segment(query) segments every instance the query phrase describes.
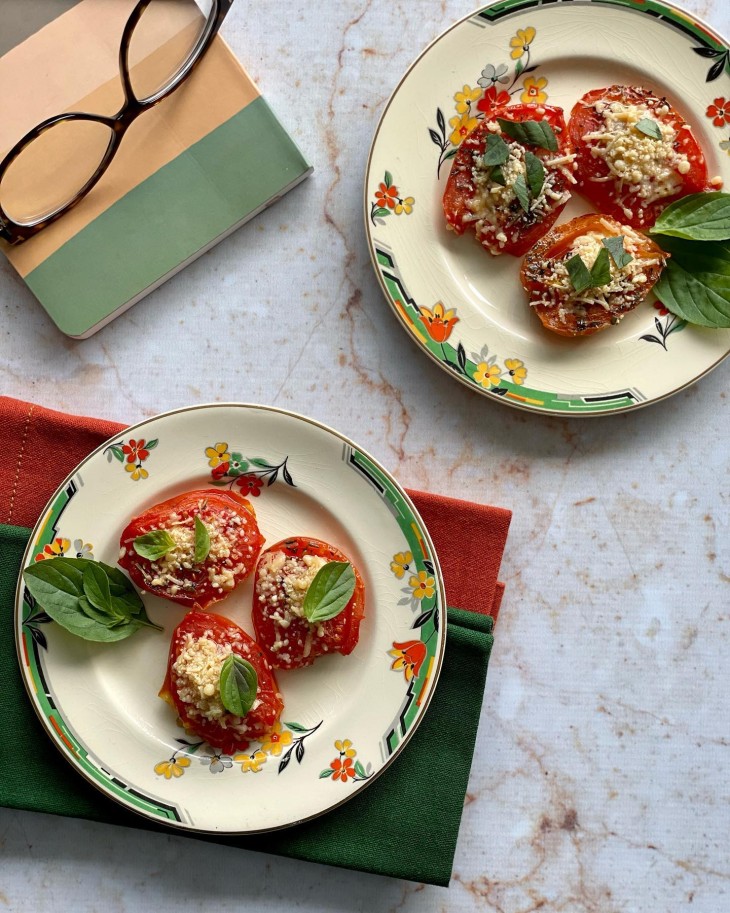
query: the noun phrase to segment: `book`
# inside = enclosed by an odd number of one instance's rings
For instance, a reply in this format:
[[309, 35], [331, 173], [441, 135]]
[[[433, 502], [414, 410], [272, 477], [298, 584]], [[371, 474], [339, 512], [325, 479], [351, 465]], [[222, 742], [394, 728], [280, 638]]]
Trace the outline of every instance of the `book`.
[[[76, 339], [90, 336], [307, 177], [313, 170], [269, 107], [259, 90], [219, 34], [189, 78], [170, 96], [138, 117], [128, 130], [114, 160], [97, 185], [78, 205], [33, 237], [16, 246], [1, 242], [5, 255], [61, 331]], [[118, 62], [122, 31], [136, 0], [25, 0], [1, 5], [0, 26], [0, 160], [25, 133], [46, 118], [72, 110], [112, 116], [123, 106], [123, 91]]]

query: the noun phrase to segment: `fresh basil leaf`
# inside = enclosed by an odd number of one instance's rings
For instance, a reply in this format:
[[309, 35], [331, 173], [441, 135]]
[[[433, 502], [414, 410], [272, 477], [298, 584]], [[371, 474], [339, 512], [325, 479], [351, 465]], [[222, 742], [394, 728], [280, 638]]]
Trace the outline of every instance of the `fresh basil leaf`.
[[660, 215], [650, 233], [654, 235], [663, 235], [701, 241], [718, 241], [730, 239], [730, 193], [713, 191], [692, 194], [670, 204]]
[[93, 561], [89, 561], [82, 574], [83, 594], [92, 606], [104, 613], [109, 614], [113, 612], [109, 580], [103, 569]]
[[[26, 587], [36, 601], [54, 621], [75, 635], [90, 641], [109, 642], [126, 638], [143, 626], [163, 630], [149, 620], [142, 604], [131, 583], [121, 572], [102, 563], [84, 559], [59, 557], [39, 562], [24, 570], [23, 577]], [[107, 577], [107, 586], [102, 581], [101, 574]]]
[[506, 180], [502, 168], [499, 166], [495, 166], [492, 170], [490, 176], [490, 180], [495, 183], [501, 186], [506, 186]]
[[539, 197], [545, 182], [545, 170], [541, 160], [530, 151], [525, 151], [526, 181], [532, 196], [534, 200]]
[[207, 528], [200, 518], [196, 515], [194, 524], [195, 538], [194, 561], [197, 564], [203, 563], [208, 556], [211, 547], [210, 536]]
[[509, 148], [507, 144], [498, 134], [489, 134], [486, 139], [485, 150], [482, 160], [482, 164], [486, 167], [502, 165], [506, 163], [509, 157]]
[[512, 188], [523, 210], [527, 213], [529, 213], [530, 205], [530, 196], [524, 175], [519, 174], [512, 185]]
[[602, 239], [602, 243], [609, 253], [615, 264], [618, 269], [622, 269], [635, 258], [624, 250], [624, 235], [618, 236], [610, 236]]
[[170, 534], [165, 530], [156, 529], [135, 538], [133, 544], [135, 552], [142, 557], [151, 561], [155, 561], [162, 557], [175, 547], [175, 542]]
[[606, 248], [602, 248], [599, 253], [590, 271], [591, 279], [591, 287], [599, 287], [608, 284], [611, 278], [609, 252]]
[[524, 120], [520, 122], [497, 118], [498, 123], [503, 133], [521, 143], [535, 146], [555, 152], [558, 148], [557, 138], [553, 130], [547, 121]]
[[580, 256], [576, 254], [565, 262], [571, 283], [575, 291], [579, 294], [592, 286], [592, 278], [591, 273]]
[[222, 667], [220, 677], [220, 689], [221, 701], [225, 709], [236, 716], [243, 717], [249, 712], [256, 698], [258, 685], [258, 677], [255, 669], [249, 662], [233, 652], [225, 660]]
[[649, 118], [641, 118], [635, 125], [635, 127], [638, 131], [651, 138], [657, 140], [663, 139], [663, 135], [658, 123], [654, 120]]
[[727, 277], [717, 273], [697, 273], [683, 265], [678, 259], [672, 257], [665, 267], [652, 291], [667, 309], [677, 316], [690, 323], [705, 327], [722, 328], [730, 327], [730, 282]]
[[348, 562], [340, 562], [332, 561], [321, 567], [307, 590], [303, 604], [303, 614], [310, 623], [315, 624], [326, 621], [337, 616], [348, 604], [355, 590], [356, 580], [352, 565]]

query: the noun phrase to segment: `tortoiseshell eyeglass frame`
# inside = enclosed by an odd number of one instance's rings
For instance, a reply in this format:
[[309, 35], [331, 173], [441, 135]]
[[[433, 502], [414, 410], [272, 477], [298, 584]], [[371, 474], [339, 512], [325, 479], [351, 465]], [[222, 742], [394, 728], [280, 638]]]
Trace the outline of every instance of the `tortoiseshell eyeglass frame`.
[[[122, 36], [119, 54], [119, 65], [124, 94], [124, 105], [114, 117], [78, 112], [69, 112], [46, 119], [29, 131], [7, 154], [0, 164], [0, 238], [12, 244], [20, 244], [54, 222], [79, 203], [101, 179], [114, 158], [129, 126], [141, 115], [177, 90], [191, 74], [211, 45], [232, 5], [235, 0], [214, 0], [204, 28], [198, 40], [187, 58], [168, 83], [156, 93], [142, 100], [136, 98], [130, 77], [128, 55], [133, 32], [150, 3], [160, 0], [139, 0], [126, 23]], [[70, 200], [48, 215], [28, 223], [17, 223], [3, 210], [1, 196], [2, 180], [7, 170], [21, 152], [43, 133], [61, 122], [78, 120], [102, 123], [110, 128], [110, 141], [102, 159], [91, 177]]]

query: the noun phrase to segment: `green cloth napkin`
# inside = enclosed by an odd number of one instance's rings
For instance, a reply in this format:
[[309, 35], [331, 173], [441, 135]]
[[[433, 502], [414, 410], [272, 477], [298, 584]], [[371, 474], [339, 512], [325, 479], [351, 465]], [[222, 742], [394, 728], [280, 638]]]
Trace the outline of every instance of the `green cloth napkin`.
[[[175, 833], [217, 843], [445, 886], [449, 883], [482, 702], [491, 647], [493, 619], [487, 615], [449, 608], [446, 650], [440, 678], [428, 712], [408, 745], [386, 773], [338, 809], [302, 825], [267, 834], [242, 837], [195, 835], [180, 831]], [[12, 737], [12, 750], [0, 754], [0, 805], [171, 833], [169, 830], [122, 808], [87, 783], [68, 763], [62, 762], [30, 706], [20, 674], [13, 636], [15, 590], [23, 553], [30, 534], [28, 529], [0, 524], [0, 631], [0, 730]], [[437, 823], [423, 840], [417, 835], [424, 820]]]

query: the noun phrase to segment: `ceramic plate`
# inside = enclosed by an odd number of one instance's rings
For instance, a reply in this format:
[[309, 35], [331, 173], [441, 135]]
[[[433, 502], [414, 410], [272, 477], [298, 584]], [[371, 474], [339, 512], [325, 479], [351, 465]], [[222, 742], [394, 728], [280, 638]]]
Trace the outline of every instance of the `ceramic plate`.
[[[34, 707], [52, 740], [76, 769], [107, 795], [144, 816], [189, 830], [243, 833], [283, 827], [316, 816], [348, 800], [383, 772], [409, 739], [427, 708], [438, 676], [445, 640], [438, 620], [444, 603], [442, 580], [429, 535], [408, 497], [382, 467], [350, 441], [320, 424], [290, 413], [256, 406], [227, 404], [195, 407], [165, 414], [124, 431], [91, 454], [57, 490], [32, 534], [23, 565], [62, 554], [116, 563], [120, 533], [130, 518], [155, 503], [187, 490], [216, 485], [248, 492], [268, 545], [295, 533], [317, 537], [339, 546], [360, 568], [366, 587], [366, 612], [359, 643], [350, 656], [325, 656], [309, 668], [276, 673], [285, 704], [280, 727], [267, 741], [227, 757], [178, 727], [173, 710], [157, 697], [165, 672], [170, 635], [183, 616], [183, 608], [143, 593], [148, 615], [166, 631], [143, 630], [116, 644], [93, 644], [73, 636], [49, 620], [18, 583], [16, 634], [22, 674]], [[251, 632], [252, 584], [250, 580], [214, 608]]]
[[[509, 256], [491, 257], [473, 238], [446, 231], [441, 200], [453, 156], [463, 138], [495, 102], [547, 102], [569, 110], [586, 91], [616, 83], [640, 85], [667, 96], [693, 126], [708, 159], [711, 176], [719, 175], [730, 188], [729, 50], [726, 41], [686, 13], [653, 0], [577, 0], [540, 4], [530, 0], [505, 0], [466, 17], [435, 41], [410, 68], [386, 107], [373, 142], [365, 184], [365, 215], [372, 259], [385, 295], [405, 328], [426, 353], [460, 381], [486, 395], [529, 410], [565, 414], [601, 413], [632, 409], [676, 393], [715, 367], [730, 352], [730, 330], [710, 330], [687, 325], [649, 299], [616, 326], [592, 337], [569, 340], [544, 330], [530, 309], [518, 279], [520, 260]], [[575, 197], [564, 210], [562, 221], [591, 210], [586, 203]]]

